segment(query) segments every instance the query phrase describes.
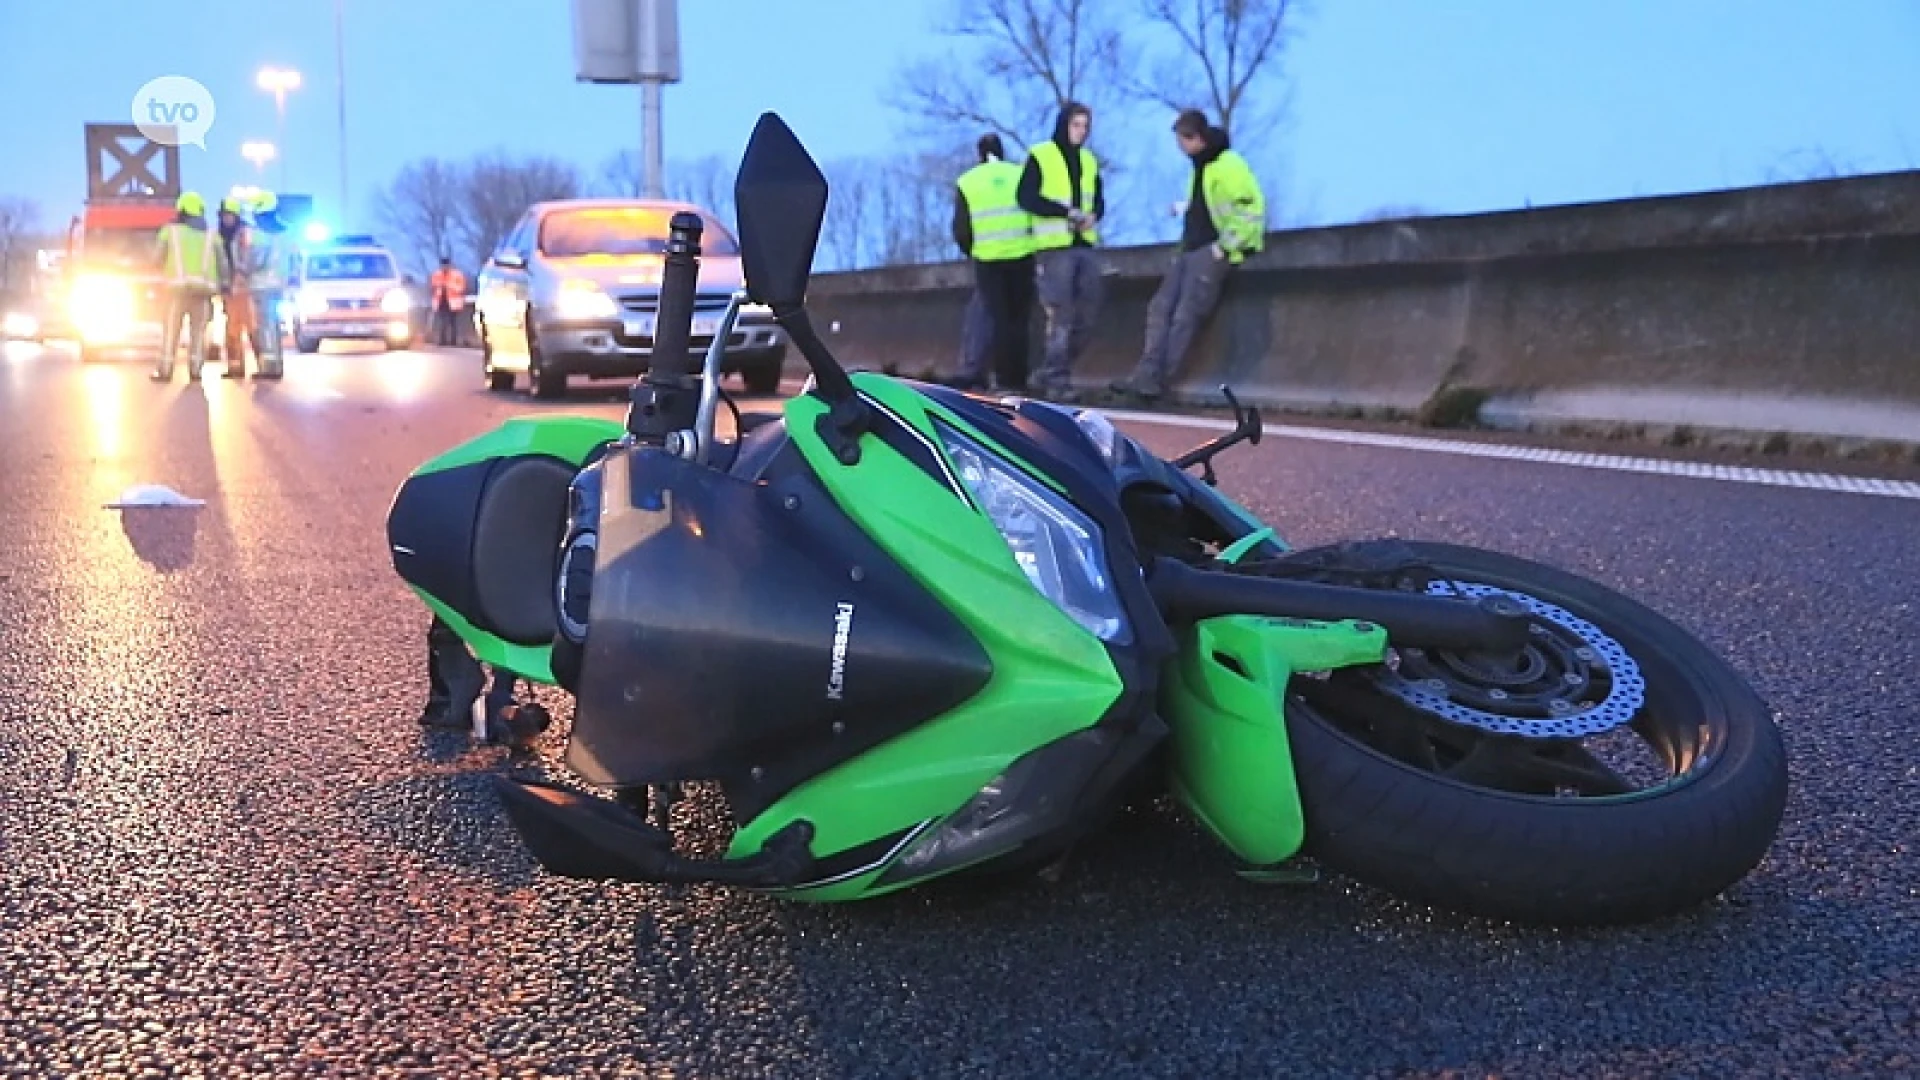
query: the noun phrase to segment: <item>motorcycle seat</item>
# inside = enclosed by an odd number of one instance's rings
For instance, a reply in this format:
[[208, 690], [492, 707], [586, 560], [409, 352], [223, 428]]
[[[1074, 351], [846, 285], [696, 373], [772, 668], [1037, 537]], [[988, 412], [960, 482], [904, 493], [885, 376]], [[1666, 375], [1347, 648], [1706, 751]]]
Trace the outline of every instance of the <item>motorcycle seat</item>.
[[434, 598], [476, 627], [511, 643], [530, 646], [549, 645], [558, 627], [554, 579], [565, 529], [568, 491], [576, 470], [565, 462], [542, 455], [490, 459], [412, 477], [399, 490], [389, 515], [389, 541], [397, 573], [410, 584]]

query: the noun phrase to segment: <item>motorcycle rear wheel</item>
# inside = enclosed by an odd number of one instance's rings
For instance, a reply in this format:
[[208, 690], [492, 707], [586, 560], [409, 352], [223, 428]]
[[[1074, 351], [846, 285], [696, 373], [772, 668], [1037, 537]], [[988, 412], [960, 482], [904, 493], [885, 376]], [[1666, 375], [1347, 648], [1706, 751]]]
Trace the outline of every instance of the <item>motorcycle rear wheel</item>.
[[[1519, 923], [1570, 926], [1640, 923], [1695, 908], [1723, 893], [1759, 865], [1777, 835], [1789, 789], [1784, 745], [1767, 705], [1722, 658], [1665, 617], [1588, 579], [1521, 558], [1455, 545], [1408, 542], [1415, 555], [1445, 579], [1499, 588], [1536, 599], [1605, 636], [1631, 659], [1623, 681], [1644, 680], [1644, 698], [1627, 724], [1593, 738], [1638, 735], [1663, 779], [1639, 790], [1585, 745], [1592, 740], [1494, 732], [1417, 708], [1383, 689], [1385, 668], [1337, 672], [1325, 679], [1296, 678], [1289, 690], [1288, 723], [1307, 824], [1306, 852], [1332, 869], [1412, 901], [1471, 915]], [[1486, 712], [1472, 712], [1468, 719], [1498, 725]], [[1516, 667], [1539, 672], [1538, 658]], [[1564, 702], [1553, 715], [1572, 715]]]

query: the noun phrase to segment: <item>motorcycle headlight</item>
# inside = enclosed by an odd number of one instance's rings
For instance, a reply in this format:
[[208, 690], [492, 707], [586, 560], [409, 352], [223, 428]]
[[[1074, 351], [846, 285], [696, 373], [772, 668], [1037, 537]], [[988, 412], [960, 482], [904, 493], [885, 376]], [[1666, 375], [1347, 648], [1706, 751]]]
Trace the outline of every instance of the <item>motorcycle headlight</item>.
[[563, 282], [555, 297], [555, 312], [561, 319], [605, 319], [617, 317], [618, 308], [613, 299], [590, 280], [570, 279]]
[[880, 879], [881, 885], [940, 874], [1007, 853], [1029, 841], [1055, 832], [1074, 814], [1077, 801], [1091, 776], [1112, 756], [1116, 736], [1111, 730], [1096, 728], [1075, 733], [1018, 758], [941, 824], [924, 832]]
[[1033, 480], [985, 446], [943, 424], [935, 424], [946, 452], [978, 503], [999, 530], [1018, 563], [1036, 589], [1078, 624], [1108, 643], [1125, 644], [1130, 638], [1130, 629], [1115, 589], [1098, 526], [1067, 500]]
[[397, 288], [388, 291], [383, 297], [381, 305], [383, 312], [390, 314], [406, 314], [411, 308], [411, 297], [402, 289]]

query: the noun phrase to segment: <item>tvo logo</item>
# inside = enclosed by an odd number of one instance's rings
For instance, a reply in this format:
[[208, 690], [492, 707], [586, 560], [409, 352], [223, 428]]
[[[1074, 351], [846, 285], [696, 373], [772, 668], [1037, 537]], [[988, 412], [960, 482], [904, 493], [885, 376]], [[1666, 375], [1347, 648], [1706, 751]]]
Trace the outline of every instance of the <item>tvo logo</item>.
[[212, 96], [205, 86], [193, 79], [182, 76], [164, 76], [149, 81], [135, 93], [131, 108], [131, 118], [144, 137], [165, 145], [194, 145], [205, 151], [205, 136], [215, 121], [216, 109]]

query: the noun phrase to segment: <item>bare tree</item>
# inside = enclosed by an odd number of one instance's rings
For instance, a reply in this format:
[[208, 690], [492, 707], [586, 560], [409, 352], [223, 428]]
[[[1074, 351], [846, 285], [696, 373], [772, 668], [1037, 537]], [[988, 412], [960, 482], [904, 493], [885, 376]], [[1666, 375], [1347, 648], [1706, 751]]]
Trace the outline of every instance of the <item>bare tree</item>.
[[416, 272], [427, 273], [444, 256], [454, 256], [465, 186], [463, 170], [459, 164], [432, 157], [410, 162], [398, 173], [381, 200], [379, 211], [382, 227], [398, 238], [403, 261]]
[[25, 249], [30, 247], [41, 217], [39, 206], [31, 200], [10, 196], [0, 198], [0, 293], [5, 293], [15, 286], [15, 264], [24, 260]]
[[885, 177], [876, 177], [877, 163], [870, 159], [850, 158], [829, 163], [822, 168], [829, 181], [829, 198], [821, 235], [820, 254], [825, 259], [822, 269], [852, 270], [870, 266], [869, 255], [873, 248], [872, 235], [876, 225], [876, 198], [886, 187]]
[[1268, 134], [1285, 108], [1285, 94], [1249, 95], [1255, 84], [1263, 79], [1273, 82], [1279, 74], [1279, 60], [1302, 13], [1302, 0], [1138, 0], [1145, 18], [1167, 31], [1174, 47], [1126, 81], [1130, 92], [1171, 109], [1204, 108], [1220, 127], [1246, 140]]
[[1835, 157], [1823, 146], [1801, 148], [1783, 153], [1764, 172], [1764, 184], [1779, 184], [1832, 179], [1856, 175], [1861, 171], [1854, 163]]
[[639, 198], [644, 196], [645, 190], [644, 168], [639, 153], [629, 150], [618, 152], [609, 157], [602, 166], [595, 186], [596, 190], [610, 197], [627, 198]]
[[904, 265], [950, 261], [962, 257], [952, 240], [955, 178], [974, 162], [972, 155], [962, 152], [929, 151], [905, 158], [890, 159], [878, 197], [874, 202], [880, 237], [877, 253], [883, 265]]
[[468, 168], [460, 192], [459, 231], [476, 263], [485, 261], [530, 205], [541, 201], [577, 197], [584, 188], [578, 171], [573, 165], [557, 159], [540, 157], [514, 159], [496, 151], [478, 157]]
[[738, 165], [721, 155], [715, 154], [677, 164], [668, 170], [665, 187], [668, 197], [700, 206], [721, 220], [731, 230], [736, 228], [733, 192]]
[[937, 25], [937, 32], [961, 44], [958, 56], [950, 49], [906, 66], [899, 74], [895, 105], [917, 120], [923, 134], [953, 145], [966, 145], [984, 131], [993, 131], [1022, 148], [1050, 136], [1057, 113], [1068, 101], [1082, 101], [1101, 114], [1109, 103], [1118, 106], [1127, 54], [1121, 33], [1124, 17], [1113, 0], [951, 0], [947, 18]]

